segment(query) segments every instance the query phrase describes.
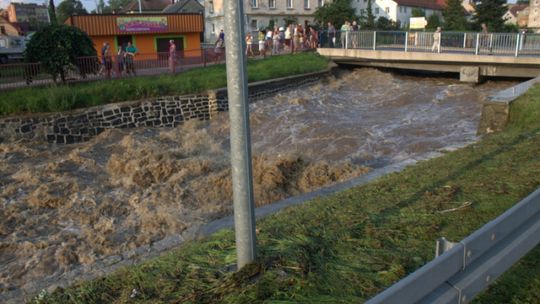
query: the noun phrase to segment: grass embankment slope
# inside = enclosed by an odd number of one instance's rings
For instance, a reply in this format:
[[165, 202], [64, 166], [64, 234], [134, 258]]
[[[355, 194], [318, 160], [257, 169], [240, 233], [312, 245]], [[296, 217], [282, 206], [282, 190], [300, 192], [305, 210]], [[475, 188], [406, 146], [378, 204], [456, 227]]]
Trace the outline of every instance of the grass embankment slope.
[[[538, 86], [512, 105], [510, 126], [502, 133], [488, 135], [481, 142], [432, 160], [422, 162], [399, 173], [389, 175], [369, 184], [351, 189], [329, 197], [317, 199], [302, 206], [291, 208], [258, 222], [258, 263], [248, 266], [238, 273], [227, 272], [227, 266], [235, 263], [234, 234], [229, 230], [222, 231], [204, 240], [191, 242], [161, 257], [94, 281], [84, 283], [52, 294], [43, 303], [299, 303], [359, 303], [369, 298], [432, 259], [436, 237], [444, 236], [451, 240], [460, 240], [502, 213], [540, 186], [540, 87]], [[486, 295], [478, 299], [478, 303], [540, 303], [540, 250], [536, 249], [510, 272]], [[453, 212], [441, 212], [461, 205], [470, 201], [472, 206]], [[139, 293], [131, 299], [133, 288]]]
[[[226, 87], [226, 72], [224, 63], [204, 68], [198, 68], [174, 75], [144, 76], [133, 78], [114, 79], [60, 86], [26, 88], [3, 92], [0, 96], [0, 116], [17, 113], [57, 112], [123, 101], [134, 100], [160, 96], [190, 94], [198, 93], [210, 89]], [[302, 53], [293, 55], [274, 56], [261, 60], [248, 60], [248, 82], [254, 82], [287, 76], [319, 71], [324, 70], [328, 65], [328, 59], [313, 53]]]

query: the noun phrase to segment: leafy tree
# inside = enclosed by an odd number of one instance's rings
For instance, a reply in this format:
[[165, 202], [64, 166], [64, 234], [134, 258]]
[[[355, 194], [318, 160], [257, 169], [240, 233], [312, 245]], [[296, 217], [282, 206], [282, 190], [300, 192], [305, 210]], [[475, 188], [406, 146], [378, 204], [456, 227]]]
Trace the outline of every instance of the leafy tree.
[[56, 15], [56, 11], [55, 7], [54, 0], [49, 0], [49, 3], [48, 8], [50, 20], [51, 20], [51, 24], [56, 24], [57, 22]]
[[444, 26], [445, 30], [463, 31], [467, 30], [468, 26], [468, 22], [466, 17], [464, 8], [462, 6], [462, 0], [448, 0], [446, 3], [446, 7], [444, 8], [442, 13], [445, 21]]
[[413, 8], [411, 12], [411, 16], [414, 17], [425, 17], [425, 11], [423, 9], [419, 8]]
[[82, 3], [78, 0], [65, 0], [59, 4], [57, 8], [57, 20], [59, 24], [64, 23], [66, 19], [70, 17], [72, 15], [84, 15], [88, 14]]
[[440, 19], [438, 14], [432, 14], [427, 18], [427, 22], [426, 29], [433, 30], [434, 30], [438, 27], [442, 26], [442, 23]]
[[400, 24], [382, 16], [378, 18], [376, 22], [376, 29], [381, 30], [395, 30], [400, 28]]
[[485, 23], [490, 31], [501, 31], [504, 27], [504, 21], [503, 17], [506, 12], [506, 0], [483, 0], [476, 5], [476, 15], [474, 16], [474, 20], [477, 27], [479, 29], [481, 24]]
[[284, 21], [285, 26], [289, 26], [291, 24], [297, 24], [298, 22], [298, 20], [296, 16], [287, 16], [283, 18], [283, 23]]
[[372, 30], [375, 29], [375, 17], [373, 14], [372, 4], [372, 0], [368, 0], [366, 11], [366, 14], [361, 16], [361, 27], [368, 30]]
[[35, 33], [27, 44], [25, 52], [25, 60], [28, 62], [40, 62], [45, 72], [51, 74], [55, 82], [59, 76], [64, 84], [67, 70], [71, 67], [77, 67], [83, 76], [97, 66], [97, 60], [93, 65], [87, 62], [83, 65], [77, 60], [79, 57], [92, 56], [96, 56], [96, 51], [91, 40], [86, 33], [75, 27], [53, 24]]
[[133, 0], [109, 0], [109, 7], [112, 12], [116, 12], [117, 13], [121, 10], [128, 4]]
[[355, 13], [354, 9], [350, 6], [350, 0], [336, 0], [331, 3], [325, 3], [324, 6], [317, 8], [314, 15], [316, 21], [322, 24], [327, 24], [327, 22], [331, 22], [338, 29], [346, 20], [350, 21], [355, 19]]

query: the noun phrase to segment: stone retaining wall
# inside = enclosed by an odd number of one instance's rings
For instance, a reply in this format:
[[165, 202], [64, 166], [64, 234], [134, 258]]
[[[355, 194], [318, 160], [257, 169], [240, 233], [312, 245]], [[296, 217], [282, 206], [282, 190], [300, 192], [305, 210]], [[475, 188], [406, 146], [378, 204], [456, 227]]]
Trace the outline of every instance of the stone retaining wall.
[[[0, 142], [17, 140], [23, 138], [45, 140], [51, 143], [74, 143], [87, 141], [106, 129], [113, 128], [160, 127], [174, 127], [189, 119], [209, 120], [215, 112], [228, 110], [227, 88], [223, 88], [196, 95], [174, 96], [163, 97], [147, 100], [118, 103], [60, 113], [33, 114], [24, 116], [0, 118]], [[311, 84], [330, 74], [331, 68], [324, 71], [287, 77], [254, 83], [249, 85], [249, 98], [251, 102], [270, 96], [276, 93], [298, 88], [304, 85]]]

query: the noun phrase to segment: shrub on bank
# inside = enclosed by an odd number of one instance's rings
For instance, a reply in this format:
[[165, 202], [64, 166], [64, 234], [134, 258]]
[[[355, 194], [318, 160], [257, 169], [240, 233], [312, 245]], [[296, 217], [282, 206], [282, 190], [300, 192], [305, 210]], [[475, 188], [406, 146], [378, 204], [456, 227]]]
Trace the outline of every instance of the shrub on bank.
[[[189, 94], [198, 93], [210, 89], [216, 89], [226, 86], [226, 72], [224, 64], [203, 68], [199, 68], [175, 75], [147, 76], [131, 78], [108, 80], [60, 86], [53, 86], [34, 88], [27, 88], [4, 92], [0, 96], [0, 115], [6, 115], [14, 113], [58, 112], [116, 102], [141, 99], [160, 96]], [[249, 60], [248, 65], [248, 82], [254, 82], [293, 75], [318, 71], [325, 69], [328, 63], [327, 58], [311, 53], [302, 53], [293, 55], [275, 56], [260, 60]]]

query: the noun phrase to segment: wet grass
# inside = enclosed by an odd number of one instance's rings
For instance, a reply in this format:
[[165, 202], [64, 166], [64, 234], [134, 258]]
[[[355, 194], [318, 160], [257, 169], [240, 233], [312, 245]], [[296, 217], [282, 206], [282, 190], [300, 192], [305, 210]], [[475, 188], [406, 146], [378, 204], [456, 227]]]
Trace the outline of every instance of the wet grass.
[[[499, 215], [540, 186], [540, 87], [536, 87], [512, 106], [510, 126], [503, 132], [486, 136], [482, 141], [432, 160], [421, 162], [398, 173], [388, 175], [366, 185], [350, 189], [329, 197], [317, 199], [298, 207], [290, 208], [258, 222], [258, 261], [237, 273], [227, 271], [235, 262], [234, 233], [228, 229], [202, 240], [190, 242], [160, 258], [121, 270], [109, 276], [60, 290], [46, 297], [43, 303], [359, 303], [371, 297], [432, 259], [435, 241], [440, 235], [457, 242]], [[485, 295], [477, 299], [478, 303], [540, 303], [540, 251], [538, 248], [507, 274]], [[463, 205], [470, 201], [472, 206], [452, 212], [441, 212]]]
[[[109, 103], [170, 95], [194, 94], [210, 89], [226, 87], [226, 72], [224, 64], [202, 68], [198, 68], [174, 75], [146, 76], [131, 78], [106, 80], [68, 85], [28, 88], [7, 91], [0, 94], [0, 116], [18, 113], [56, 112], [94, 106]], [[248, 81], [253, 82], [294, 75], [324, 70], [328, 65], [327, 59], [314, 53], [303, 53], [292, 55], [274, 56], [261, 60], [249, 60], [248, 65]]]

